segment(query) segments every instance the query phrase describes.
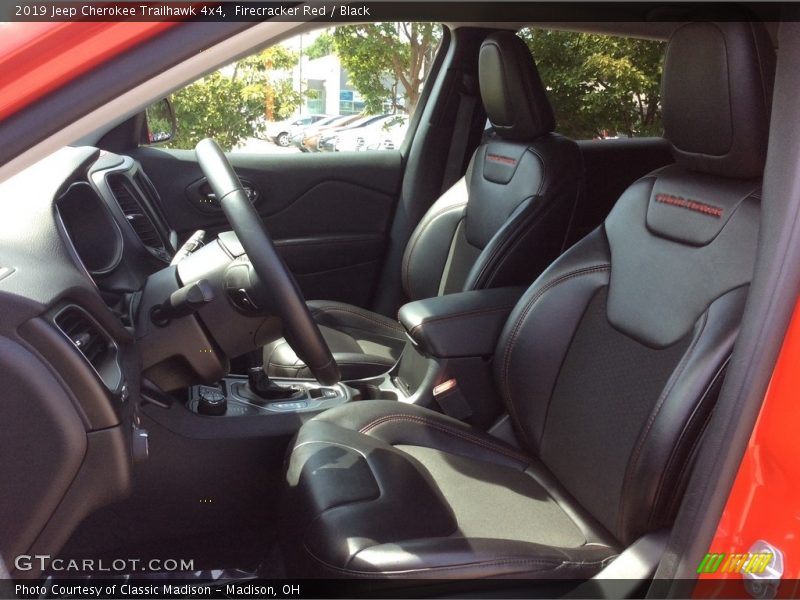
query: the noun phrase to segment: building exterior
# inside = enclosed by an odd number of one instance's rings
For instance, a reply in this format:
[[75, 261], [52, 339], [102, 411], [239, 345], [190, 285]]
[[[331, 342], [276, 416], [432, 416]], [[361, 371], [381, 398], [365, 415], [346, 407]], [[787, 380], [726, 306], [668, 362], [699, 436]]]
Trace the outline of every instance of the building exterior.
[[297, 89], [303, 91], [312, 90], [316, 93], [311, 97], [306, 98], [301, 112], [348, 115], [360, 113], [363, 109], [364, 104], [357, 90], [348, 84], [348, 75], [335, 53], [314, 59], [303, 56], [300, 63], [294, 70], [293, 77]]

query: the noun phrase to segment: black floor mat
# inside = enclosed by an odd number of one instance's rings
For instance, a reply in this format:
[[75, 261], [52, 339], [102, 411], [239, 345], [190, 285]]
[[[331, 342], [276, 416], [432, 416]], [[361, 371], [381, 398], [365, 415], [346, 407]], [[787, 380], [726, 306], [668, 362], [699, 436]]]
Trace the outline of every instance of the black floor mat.
[[[169, 559], [180, 561], [191, 561], [191, 568], [186, 570], [238, 569], [269, 578], [279, 578], [284, 576], [285, 570], [275, 531], [251, 529], [236, 531], [159, 540], [116, 548], [91, 558], [101, 559], [106, 566], [116, 559], [139, 560], [143, 571], [151, 571], [148, 566], [153, 559], [163, 562]], [[88, 557], [63, 555], [59, 558], [81, 560]]]

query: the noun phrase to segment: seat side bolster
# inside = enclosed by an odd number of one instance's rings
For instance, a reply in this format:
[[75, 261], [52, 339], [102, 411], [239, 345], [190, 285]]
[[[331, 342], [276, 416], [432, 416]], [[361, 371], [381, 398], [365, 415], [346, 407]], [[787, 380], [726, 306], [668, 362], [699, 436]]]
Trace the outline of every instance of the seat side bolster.
[[[299, 546], [319, 560], [344, 567], [358, 551], [374, 544], [407, 537], [448, 536], [455, 532], [457, 525], [452, 511], [428, 473], [408, 460], [406, 455], [380, 440], [324, 419], [312, 419], [300, 431], [294, 443], [286, 474], [288, 489], [284, 501], [292, 507], [293, 521], [285, 524], [292, 546]], [[386, 519], [387, 515], [409, 513], [417, 515], [415, 519]], [[348, 532], [345, 538], [339, 534], [343, 531]]]
[[574, 578], [589, 577], [614, 559], [617, 553], [610, 547], [597, 544], [586, 545], [575, 548], [556, 548], [531, 543], [483, 538], [466, 539], [449, 537], [409, 540], [399, 543], [374, 545], [359, 551], [351, 560], [346, 569], [333, 569], [341, 575], [373, 577], [379, 573], [393, 577], [430, 578], [466, 577], [471, 578], [506, 576], [538, 578]]
[[[406, 336], [400, 324], [388, 318], [345, 303], [326, 301], [310, 301], [308, 304], [314, 318], [339, 367], [344, 381], [377, 376], [389, 371], [399, 357], [406, 342]], [[265, 346], [263, 350], [263, 361], [269, 375], [274, 377], [311, 378], [313, 374], [285, 340], [281, 338]], [[384, 351], [370, 351], [366, 341]]]
[[465, 290], [516, 285], [527, 285], [558, 257], [563, 248], [571, 216], [577, 201], [583, 167], [583, 160], [578, 145], [572, 140], [557, 134], [548, 134], [531, 143], [527, 149], [528, 158], [538, 165], [536, 171], [540, 176], [533, 176], [529, 167], [518, 176], [530, 185], [529, 196], [519, 203], [504, 223], [491, 237], [473, 266], [464, 284]]
[[409, 445], [436, 448], [466, 457], [493, 462], [523, 471], [530, 463], [529, 457], [502, 441], [478, 430], [463, 422], [418, 406], [394, 401], [372, 400], [329, 410], [317, 416], [314, 420], [330, 422], [348, 430], [357, 431], [390, 445]]
[[404, 331], [401, 325], [396, 321], [379, 314], [371, 312], [356, 306], [340, 302], [319, 300], [311, 300], [307, 304], [315, 320], [318, 324], [340, 330], [359, 330], [382, 337], [387, 337], [399, 339], [404, 339]]
[[[502, 396], [520, 442], [530, 453], [537, 454], [550, 398], [575, 329], [594, 292], [600, 287], [608, 283], [610, 267], [610, 255], [604, 230], [601, 226], [573, 247], [548, 268], [524, 294], [512, 312], [501, 334], [494, 356], [494, 373], [496, 385]], [[544, 339], [548, 340], [547, 345], [540, 342]]]
[[462, 177], [431, 206], [413, 232], [406, 247], [401, 266], [401, 280], [405, 294], [410, 299], [426, 298], [437, 295], [454, 238], [459, 224], [463, 217], [470, 193], [465, 176]]
[[694, 443], [716, 401], [720, 377], [730, 356], [738, 331], [749, 287], [745, 285], [729, 291], [713, 302], [696, 327], [696, 336], [685, 358], [666, 387], [664, 393], [654, 407], [647, 425], [643, 428], [627, 468], [621, 502], [618, 531], [622, 540], [632, 541], [645, 532], [669, 524], [673, 507], [671, 500], [682, 485], [681, 479], [686, 475], [686, 463], [691, 454]]

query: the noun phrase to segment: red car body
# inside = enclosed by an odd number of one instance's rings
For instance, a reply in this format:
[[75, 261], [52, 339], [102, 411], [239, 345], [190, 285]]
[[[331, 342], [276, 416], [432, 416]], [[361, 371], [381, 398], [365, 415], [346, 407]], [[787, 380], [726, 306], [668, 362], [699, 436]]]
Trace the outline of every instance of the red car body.
[[[800, 576], [800, 483], [800, 437], [797, 426], [800, 409], [798, 394], [800, 385], [800, 308], [797, 304], [787, 333], [763, 404], [715, 535], [710, 551], [731, 553], [746, 551], [756, 540], [765, 539], [784, 553], [784, 568], [783, 579], [797, 581]], [[739, 574], [728, 574], [719, 572], [702, 578], [739, 578]], [[782, 589], [781, 597], [798, 597], [800, 589]], [[722, 595], [729, 595], [731, 589], [726, 586]]]
[[84, 73], [153, 36], [178, 24], [173, 22], [35, 22], [27, 23], [2, 24], [0, 40], [0, 71], [4, 74], [0, 87], [0, 119], [4, 119], [54, 90], [79, 77]]

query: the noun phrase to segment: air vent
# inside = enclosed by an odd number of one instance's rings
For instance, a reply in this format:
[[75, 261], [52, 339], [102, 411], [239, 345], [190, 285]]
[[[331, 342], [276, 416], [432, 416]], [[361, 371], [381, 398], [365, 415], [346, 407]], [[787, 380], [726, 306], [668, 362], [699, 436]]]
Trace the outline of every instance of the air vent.
[[57, 326], [85, 358], [106, 386], [112, 391], [116, 391], [119, 386], [121, 378], [121, 373], [117, 358], [117, 347], [110, 337], [84, 310], [75, 306], [68, 306], [56, 314], [54, 321]]
[[143, 171], [139, 170], [136, 174], [134, 178], [139, 188], [146, 196], [152, 210], [156, 213], [156, 217], [164, 221], [164, 216], [160, 209], [160, 199], [154, 185], [150, 179], [145, 175]]
[[156, 251], [157, 255], [161, 256], [165, 251], [164, 245], [150, 217], [147, 213], [138, 197], [138, 193], [129, 180], [124, 177], [115, 177], [109, 179], [110, 188], [127, 220], [136, 234], [145, 246]]

